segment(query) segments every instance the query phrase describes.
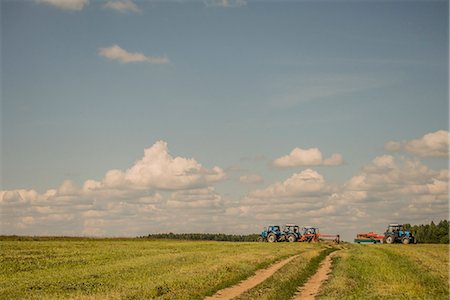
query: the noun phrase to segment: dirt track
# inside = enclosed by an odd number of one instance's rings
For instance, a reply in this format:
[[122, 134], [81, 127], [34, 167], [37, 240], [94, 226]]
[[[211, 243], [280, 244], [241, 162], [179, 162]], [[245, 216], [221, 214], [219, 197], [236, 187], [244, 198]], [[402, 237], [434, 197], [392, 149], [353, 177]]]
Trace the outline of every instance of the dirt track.
[[315, 274], [303, 285], [295, 295], [293, 299], [296, 300], [312, 300], [316, 297], [319, 292], [321, 286], [328, 278], [331, 271], [332, 265], [332, 256], [337, 252], [333, 252], [326, 257], [319, 267]]
[[295, 255], [281, 261], [272, 265], [265, 269], [257, 270], [254, 275], [238, 284], [228, 288], [223, 289], [219, 291], [211, 297], [206, 297], [205, 300], [224, 299], [231, 299], [238, 296], [249, 289], [250, 289], [262, 282], [268, 278], [285, 265], [300, 255]]

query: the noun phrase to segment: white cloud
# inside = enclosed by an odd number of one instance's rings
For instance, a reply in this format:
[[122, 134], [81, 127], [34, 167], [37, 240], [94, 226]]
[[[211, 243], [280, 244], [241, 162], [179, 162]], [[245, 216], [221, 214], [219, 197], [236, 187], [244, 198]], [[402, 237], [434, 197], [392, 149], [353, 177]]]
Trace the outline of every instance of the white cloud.
[[322, 175], [311, 169], [307, 169], [299, 173], [295, 173], [289, 178], [282, 182], [277, 182], [271, 185], [264, 189], [259, 189], [249, 193], [249, 197], [256, 198], [272, 198], [289, 197], [310, 194], [318, 193], [323, 191], [325, 187], [325, 181]]
[[247, 5], [247, 1], [245, 0], [204, 0], [205, 5], [211, 7], [217, 7], [228, 8], [239, 7]]
[[142, 53], [136, 52], [132, 53], [127, 51], [123, 49], [119, 46], [115, 44], [113, 46], [105, 48], [100, 48], [98, 52], [100, 56], [102, 56], [112, 60], [116, 60], [122, 62], [120, 63], [124, 63], [143, 62], [153, 64], [166, 64], [170, 63], [169, 59], [165, 55], [161, 57], [147, 56]]
[[278, 158], [273, 161], [273, 165], [277, 167], [285, 167], [308, 166], [326, 165], [330, 166], [341, 165], [343, 161], [342, 155], [338, 154], [333, 154], [329, 159], [323, 159], [321, 151], [317, 148], [304, 149], [298, 148], [294, 148], [289, 154]]
[[206, 188], [189, 190], [185, 190], [172, 193], [170, 198], [167, 202], [167, 206], [170, 208], [201, 208], [222, 207], [223, 203], [222, 197], [217, 193], [213, 187]]
[[385, 149], [389, 151], [404, 151], [423, 157], [449, 157], [449, 140], [450, 136], [448, 131], [444, 130], [440, 130], [438, 131], [426, 134], [420, 138], [408, 141], [403, 141], [399, 142], [393, 141], [387, 142], [385, 145]]
[[239, 181], [242, 183], [252, 184], [257, 183], [259, 183], [263, 181], [263, 179], [260, 175], [254, 174], [251, 174], [247, 175], [243, 175], [239, 177]]
[[330, 158], [324, 159], [323, 164], [323, 165], [330, 166], [335, 166], [343, 164], [343, 158], [341, 154], [332, 154]]
[[121, 13], [133, 12], [134, 13], [140, 13], [143, 11], [131, 0], [110, 0], [112, 1], [107, 1], [104, 5], [105, 8], [111, 9], [117, 11]]
[[[0, 228], [2, 234], [109, 235], [133, 236], [157, 232], [221, 232], [232, 233], [257, 232], [271, 223], [291, 223], [318, 225], [324, 233], [343, 233], [347, 240], [352, 239], [356, 231], [382, 231], [387, 224], [392, 222], [421, 223], [448, 217], [448, 169], [433, 170], [417, 158], [383, 155], [376, 157], [343, 184], [334, 184], [326, 181], [323, 175], [311, 169], [293, 174], [284, 180], [272, 183], [251, 191], [239, 198], [234, 198], [218, 190], [224, 186], [213, 187], [214, 183], [225, 179], [225, 172], [219, 167], [206, 168], [193, 158], [177, 157], [170, 154], [166, 143], [161, 141], [144, 150], [143, 156], [128, 168], [108, 170], [101, 180], [86, 180], [80, 187], [69, 181], [65, 181], [59, 186], [42, 193], [32, 190], [20, 189], [0, 192]], [[246, 180], [252, 181], [252, 173]]]
[[64, 10], [73, 11], [80, 11], [86, 6], [89, 4], [89, 0], [36, 0], [37, 3], [42, 4], [46, 4], [51, 5]]
[[115, 170], [108, 171], [103, 180], [101, 186], [111, 188], [123, 188], [152, 189], [150, 188], [171, 190], [195, 188], [204, 186], [207, 184], [225, 179], [225, 173], [221, 168], [217, 167], [210, 169], [206, 169], [194, 159], [190, 159], [181, 157], [172, 157], [168, 152], [167, 142], [159, 141], [144, 151], [144, 157], [136, 162], [134, 165], [125, 171]]
[[[67, 179], [57, 188], [40, 193], [33, 190], [22, 190], [0, 191], [0, 206], [2, 214], [0, 230], [4, 233], [29, 234], [93, 234], [132, 235], [149, 233], [149, 223], [159, 222], [152, 232], [164, 230], [165, 222], [173, 223], [171, 230], [178, 231], [183, 229], [178, 221], [173, 219], [185, 214], [185, 209], [191, 209], [198, 221], [208, 225], [215, 216], [224, 211], [224, 201], [210, 184], [225, 179], [225, 172], [220, 167], [205, 168], [193, 158], [173, 157], [168, 153], [167, 142], [159, 141], [144, 151], [144, 156], [129, 168], [125, 170], [114, 169], [107, 172], [102, 180], [86, 180], [80, 189]], [[174, 191], [167, 197], [167, 191]]]
[[304, 224], [309, 223], [319, 225], [323, 232], [344, 234], [347, 239], [351, 239], [357, 230], [382, 232], [386, 224], [394, 222], [415, 223], [422, 223], [448, 216], [448, 170], [432, 170], [417, 159], [399, 158], [388, 155], [383, 155], [373, 159], [373, 161], [362, 168], [360, 172], [341, 185], [334, 185], [326, 182], [322, 175], [309, 169], [301, 173], [295, 174], [283, 182], [276, 182], [263, 189], [258, 189], [250, 192], [240, 200], [237, 204], [227, 207], [225, 214], [231, 219], [245, 218], [247, 224], [258, 224], [265, 227], [269, 223], [279, 223], [290, 222]]

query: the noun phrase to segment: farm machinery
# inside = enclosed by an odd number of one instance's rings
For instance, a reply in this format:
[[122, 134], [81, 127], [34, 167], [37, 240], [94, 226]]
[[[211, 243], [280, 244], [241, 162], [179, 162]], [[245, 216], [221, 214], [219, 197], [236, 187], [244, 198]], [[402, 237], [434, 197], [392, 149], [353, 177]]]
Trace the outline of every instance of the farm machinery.
[[317, 242], [319, 239], [319, 228], [311, 226], [305, 226], [303, 227], [302, 228], [302, 236], [301, 234], [300, 242]]
[[397, 243], [409, 244], [412, 243], [414, 244], [417, 243], [416, 239], [410, 231], [405, 231], [403, 227], [403, 225], [397, 224], [389, 224], [388, 228], [384, 234], [383, 242], [388, 244]]
[[320, 234], [318, 227], [309, 226], [305, 226], [300, 229], [298, 225], [292, 224], [286, 224], [281, 231], [280, 226], [274, 225], [269, 226], [262, 231], [258, 241], [277, 242], [281, 242], [285, 241], [292, 242], [316, 242], [322, 240], [331, 240], [339, 244], [340, 240], [339, 235]]
[[387, 229], [384, 233], [384, 235], [379, 235], [373, 232], [365, 233], [361, 233], [357, 234], [357, 236], [354, 240], [355, 243], [372, 243], [374, 244], [381, 243], [382, 240], [385, 244], [401, 243], [405, 244], [416, 243], [416, 239], [411, 232], [403, 230], [403, 225], [397, 224], [389, 224]]
[[275, 242], [280, 242], [284, 241], [293, 242], [298, 241], [301, 235], [300, 234], [299, 226], [294, 224], [287, 224], [283, 227], [282, 231], [279, 225], [271, 225], [266, 228], [261, 232], [261, 236], [259, 238], [260, 241]]
[[379, 234], [372, 232], [368, 232], [370, 233], [358, 233], [356, 239], [355, 237], [354, 242], [359, 244], [362, 243], [372, 243], [374, 244], [381, 243], [381, 242], [384, 238], [384, 236], [382, 235], [377, 235]]
[[340, 235], [324, 234], [320, 233], [318, 227], [308, 226], [306, 226], [302, 228], [302, 237], [300, 241], [313, 242], [324, 240], [332, 241], [336, 243], [340, 243]]
[[290, 242], [294, 242], [299, 241], [299, 240], [301, 237], [300, 229], [298, 225], [292, 224], [286, 224], [283, 231], [285, 238], [286, 241]]
[[277, 242], [280, 240], [281, 240], [282, 233], [280, 229], [280, 226], [276, 225], [270, 225], [261, 232], [261, 236], [259, 237], [259, 241], [276, 242]]

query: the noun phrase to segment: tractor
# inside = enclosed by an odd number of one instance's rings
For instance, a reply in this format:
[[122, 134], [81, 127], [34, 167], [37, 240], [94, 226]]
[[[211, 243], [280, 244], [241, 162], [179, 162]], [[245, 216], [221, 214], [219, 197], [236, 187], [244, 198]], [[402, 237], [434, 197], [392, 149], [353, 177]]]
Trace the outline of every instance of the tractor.
[[318, 227], [308, 226], [303, 226], [302, 229], [300, 241], [303, 242], [314, 242], [318, 241], [319, 235], [319, 229]]
[[409, 244], [411, 243], [415, 244], [416, 240], [412, 233], [408, 231], [404, 231], [403, 229], [403, 225], [397, 224], [389, 224], [388, 228], [384, 234], [383, 242], [388, 244], [397, 243]]
[[283, 232], [281, 232], [280, 227], [281, 226], [275, 225], [271, 225], [267, 227], [269, 228], [264, 228], [264, 229], [261, 233], [261, 235], [258, 240], [260, 241], [275, 242], [282, 241], [285, 237]]
[[295, 242], [300, 240], [301, 236], [300, 229], [298, 225], [292, 224], [286, 224], [283, 229], [283, 235], [286, 241], [287, 240], [289, 242]]

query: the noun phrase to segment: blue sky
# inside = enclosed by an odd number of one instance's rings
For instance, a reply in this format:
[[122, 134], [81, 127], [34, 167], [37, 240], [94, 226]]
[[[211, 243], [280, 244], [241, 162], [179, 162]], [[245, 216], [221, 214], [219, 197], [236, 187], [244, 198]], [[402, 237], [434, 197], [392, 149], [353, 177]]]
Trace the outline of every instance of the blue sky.
[[[89, 178], [101, 182], [107, 172], [112, 169], [127, 170], [143, 157], [143, 150], [161, 140], [167, 142], [170, 154], [176, 157], [193, 158], [208, 171], [218, 165], [225, 173], [224, 178], [167, 190], [149, 181], [145, 192], [161, 194], [156, 215], [163, 214], [173, 194], [200, 189], [212, 189], [221, 202], [213, 205], [218, 210], [207, 212], [208, 205], [192, 208], [192, 230], [205, 230], [202, 224], [210, 224], [210, 228], [232, 232], [248, 232], [270, 222], [320, 222], [312, 211], [310, 217], [294, 216], [242, 221], [246, 215], [227, 215], [227, 211], [241, 208], [254, 193], [309, 169], [323, 176], [330, 188], [304, 209], [319, 210], [337, 206], [327, 202], [332, 195], [345, 193], [350, 181], [377, 157], [388, 155], [398, 160], [417, 160], [437, 173], [423, 173], [416, 184], [434, 180], [449, 181], [438, 173], [448, 165], [448, 154], [430, 155], [437, 143], [421, 146], [420, 140], [424, 135], [448, 130], [448, 3], [444, 1], [205, 1], [100, 1], [72, 0], [82, 6], [71, 7], [63, 0], [2, 1], [2, 191], [32, 190], [41, 195], [68, 180], [79, 189]], [[47, 229], [46, 218], [63, 214], [69, 219], [75, 209], [68, 204], [65, 212], [34, 212], [33, 206], [52, 208], [55, 203], [37, 204], [25, 199], [31, 215], [19, 215], [2, 226], [3, 232], [28, 233], [26, 227], [13, 227], [29, 216], [39, 233], [61, 233]], [[273, 160], [291, 153], [294, 148], [306, 149], [318, 148], [325, 159], [336, 153], [342, 156], [342, 161], [332, 166], [321, 163], [295, 163], [290, 167], [276, 167]], [[85, 232], [86, 224], [75, 224], [66, 231], [75, 234], [138, 234], [142, 231], [117, 232], [115, 223], [111, 221], [108, 226]], [[448, 215], [448, 205], [439, 203], [430, 213], [407, 218], [404, 222], [426, 221]], [[142, 60], [122, 63], [116, 54], [102, 54], [100, 49], [111, 49], [115, 44], [128, 57], [138, 53]], [[363, 201], [385, 203], [390, 197], [373, 192], [357, 204], [359, 210], [369, 209]], [[282, 205], [285, 196], [296, 203], [308, 203], [301, 194], [275, 195], [269, 200]], [[262, 180], [252, 184], [240, 183], [239, 176], [259, 175]], [[395, 151], [388, 151], [384, 145], [391, 140], [403, 144]], [[109, 217], [106, 200], [104, 208], [88, 208]], [[121, 3], [130, 9], [112, 9], [108, 3]], [[417, 195], [409, 195], [403, 204], [411, 205]], [[90, 196], [78, 194], [70, 203], [74, 206], [80, 198]], [[164, 63], [152, 63], [148, 58], [167, 59]], [[155, 223], [154, 229], [164, 228], [165, 220]], [[202, 219], [205, 215], [215, 215], [219, 220]], [[363, 218], [350, 224], [355, 228]], [[448, 200], [448, 192], [438, 196]], [[448, 139], [437, 146], [448, 145]]]

